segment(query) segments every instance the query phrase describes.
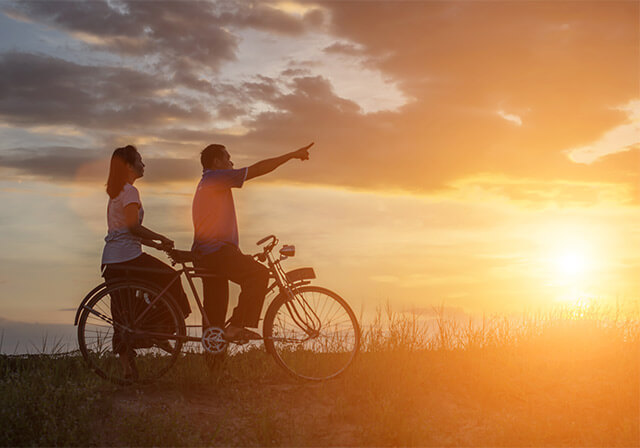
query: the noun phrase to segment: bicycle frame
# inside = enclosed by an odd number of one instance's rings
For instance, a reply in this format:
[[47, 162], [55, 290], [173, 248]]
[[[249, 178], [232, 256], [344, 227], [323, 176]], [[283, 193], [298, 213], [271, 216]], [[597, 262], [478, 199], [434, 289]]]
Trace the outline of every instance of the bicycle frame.
[[[313, 310], [302, 297], [296, 294], [291, 287], [286, 274], [282, 267], [279, 259], [274, 259], [270, 250], [265, 253], [269, 265], [275, 272], [275, 277], [281, 293], [285, 291], [290, 300], [285, 304], [295, 324], [297, 325], [311, 337], [319, 333], [321, 324], [319, 318]], [[302, 314], [298, 308], [299, 305], [302, 309]]]
[[[311, 337], [319, 332], [319, 320], [313, 311], [309, 312], [309, 307], [303, 299], [294, 293], [294, 287], [310, 283], [309, 279], [316, 278], [312, 268], [300, 268], [286, 273], [281, 265], [281, 261], [289, 257], [283, 255], [279, 258], [274, 258], [271, 252], [277, 241], [274, 236], [274, 241], [265, 247], [262, 254], [254, 256], [261, 261], [266, 262], [273, 280], [267, 287], [266, 296], [276, 289], [280, 292], [277, 296], [284, 293], [289, 297], [291, 302], [286, 304], [296, 324]], [[204, 327], [209, 327], [210, 323], [194, 282], [193, 278], [220, 278], [208, 269], [185, 265], [192, 261], [179, 261], [182, 267], [175, 272], [171, 279], [155, 298], [149, 302], [146, 308], [136, 319], [133, 324], [134, 328], [184, 273], [203, 320]], [[137, 332], [125, 325], [107, 318], [94, 310], [85, 306], [89, 299], [108, 284], [126, 283], [131, 280], [130, 272], [150, 272], [166, 274], [166, 271], [151, 268], [122, 266], [113, 268], [124, 271], [124, 277], [114, 279], [95, 288], [85, 297], [76, 314], [75, 321], [76, 326], [82, 309], [86, 309], [112, 325], [128, 332]], [[185, 342], [200, 342], [201, 338], [193, 336], [168, 334], [145, 331], [144, 335]], [[186, 327], [200, 327], [200, 325], [192, 325]], [[303, 311], [298, 310], [297, 304]]]

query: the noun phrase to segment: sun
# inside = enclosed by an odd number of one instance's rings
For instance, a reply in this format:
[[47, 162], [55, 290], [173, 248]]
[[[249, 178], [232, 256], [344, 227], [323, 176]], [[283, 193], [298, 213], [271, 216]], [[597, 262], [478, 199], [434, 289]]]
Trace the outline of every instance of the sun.
[[558, 274], [567, 277], [575, 277], [584, 274], [588, 265], [588, 261], [584, 252], [573, 250], [569, 250], [559, 253], [555, 258], [555, 263]]
[[556, 299], [564, 303], [577, 304], [584, 298], [589, 296], [585, 291], [590, 283], [589, 277], [591, 268], [593, 264], [586, 249], [573, 247], [562, 250], [556, 252], [552, 262], [553, 269], [554, 283], [558, 288]]
[[544, 263], [549, 282], [557, 286], [568, 286], [582, 288], [593, 283], [593, 275], [598, 269], [602, 258], [598, 249], [600, 244], [597, 229], [591, 228], [582, 223], [568, 221], [549, 223], [547, 231], [542, 233], [544, 240], [543, 244], [544, 250]]

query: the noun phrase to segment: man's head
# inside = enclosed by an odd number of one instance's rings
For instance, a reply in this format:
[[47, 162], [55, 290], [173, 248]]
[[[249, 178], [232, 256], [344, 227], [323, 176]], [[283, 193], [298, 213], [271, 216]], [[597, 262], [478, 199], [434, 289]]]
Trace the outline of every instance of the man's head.
[[210, 144], [201, 151], [201, 163], [204, 169], [229, 169], [233, 168], [233, 163], [230, 158], [230, 156], [224, 145], [218, 144]]

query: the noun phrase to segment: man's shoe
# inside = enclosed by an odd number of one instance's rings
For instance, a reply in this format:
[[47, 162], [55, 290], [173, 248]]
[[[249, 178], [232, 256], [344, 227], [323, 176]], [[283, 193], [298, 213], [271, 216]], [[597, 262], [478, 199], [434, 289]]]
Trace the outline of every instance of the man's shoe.
[[224, 339], [230, 342], [246, 341], [253, 340], [258, 340], [263, 339], [261, 335], [253, 331], [249, 330], [245, 328], [232, 326], [231, 325], [224, 329]]
[[243, 338], [247, 340], [263, 340], [262, 335], [254, 331], [244, 328], [243, 331]]

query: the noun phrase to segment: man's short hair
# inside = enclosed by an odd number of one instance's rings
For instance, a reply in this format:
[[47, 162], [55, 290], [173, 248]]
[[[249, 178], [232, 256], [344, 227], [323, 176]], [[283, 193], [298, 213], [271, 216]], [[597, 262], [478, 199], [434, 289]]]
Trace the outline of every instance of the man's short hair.
[[217, 144], [210, 144], [201, 151], [201, 163], [204, 169], [210, 169], [213, 165], [213, 161], [216, 159], [222, 158], [226, 149], [225, 145]]

